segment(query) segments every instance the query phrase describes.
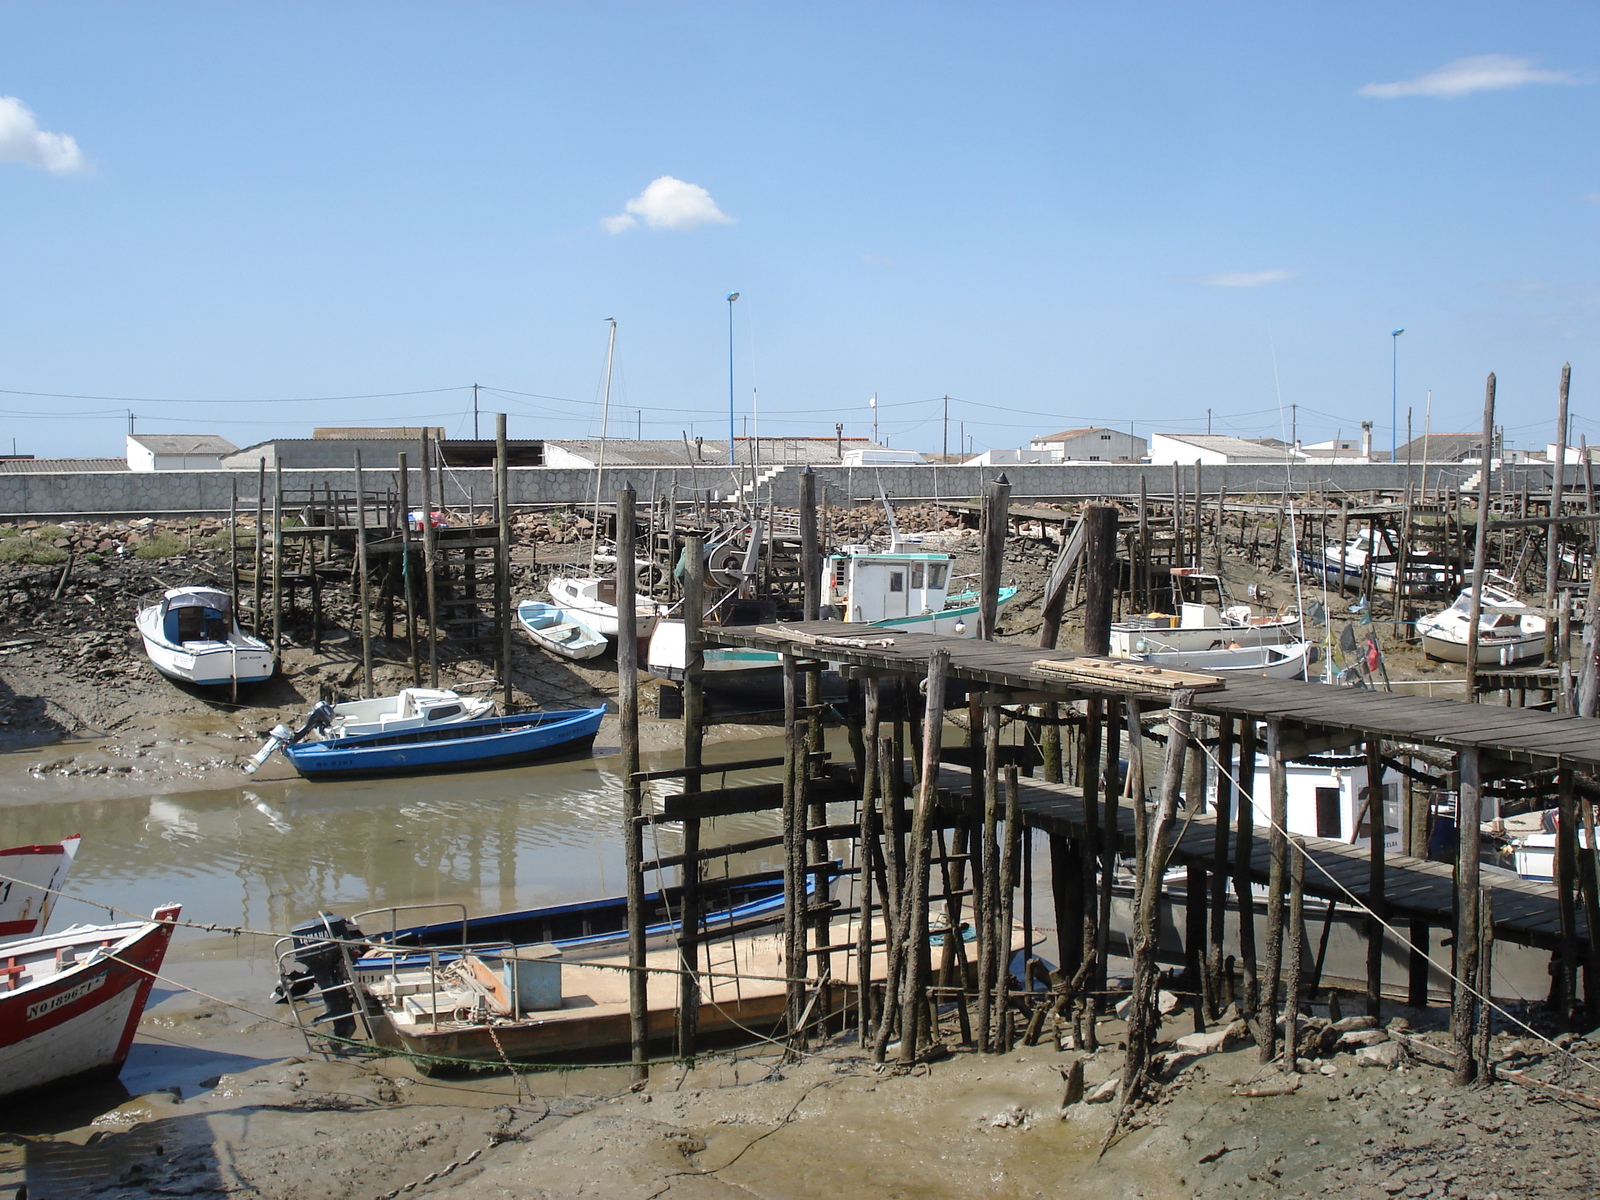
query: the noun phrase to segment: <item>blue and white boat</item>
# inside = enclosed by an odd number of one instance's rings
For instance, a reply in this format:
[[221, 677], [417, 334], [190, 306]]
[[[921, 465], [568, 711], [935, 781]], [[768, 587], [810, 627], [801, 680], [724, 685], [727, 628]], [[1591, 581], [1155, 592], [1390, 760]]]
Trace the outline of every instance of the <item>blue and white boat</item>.
[[[910, 543], [895, 538], [887, 552], [860, 545], [847, 546], [824, 561], [822, 604], [825, 617], [884, 628], [976, 638], [980, 595], [971, 590], [950, 594], [954, 556], [948, 553], [905, 549]], [[781, 660], [775, 652], [738, 648], [707, 648], [704, 657], [704, 685], [707, 691], [751, 698], [775, 695], [781, 686]], [[678, 683], [683, 678], [686, 653], [683, 621], [663, 619], [651, 637], [647, 662], [650, 673]], [[999, 587], [996, 606], [1003, 608], [1017, 593], [1017, 587]]]
[[609, 649], [609, 640], [579, 616], [555, 604], [526, 599], [518, 605], [516, 615], [520, 627], [539, 646], [565, 658], [581, 661], [593, 658]]
[[251, 762], [257, 767], [278, 747], [304, 779], [319, 780], [451, 772], [507, 766], [540, 759], [588, 753], [606, 711], [605, 707], [480, 717], [375, 733], [342, 733], [336, 726], [329, 737], [310, 737], [332, 726], [332, 709], [320, 704], [297, 732], [280, 725], [273, 730], [267, 743]]
[[229, 594], [219, 589], [205, 586], [185, 586], [166, 590], [161, 600], [138, 611], [135, 621], [148, 658], [158, 671], [172, 679], [202, 686], [236, 685], [270, 679], [277, 667], [272, 649], [266, 643], [243, 632], [237, 621]]

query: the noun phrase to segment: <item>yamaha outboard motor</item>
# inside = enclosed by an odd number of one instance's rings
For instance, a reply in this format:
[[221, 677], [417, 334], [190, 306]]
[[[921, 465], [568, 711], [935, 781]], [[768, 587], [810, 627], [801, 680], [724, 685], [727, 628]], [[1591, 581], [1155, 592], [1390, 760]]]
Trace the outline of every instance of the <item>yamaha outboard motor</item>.
[[320, 1024], [328, 1024], [333, 1035], [339, 1038], [351, 1038], [355, 1031], [355, 987], [346, 970], [345, 952], [339, 943], [361, 941], [364, 935], [349, 919], [324, 912], [318, 918], [290, 929], [294, 940], [293, 961], [306, 973], [287, 982], [289, 995], [302, 996], [314, 985], [325, 1011], [315, 1020]]

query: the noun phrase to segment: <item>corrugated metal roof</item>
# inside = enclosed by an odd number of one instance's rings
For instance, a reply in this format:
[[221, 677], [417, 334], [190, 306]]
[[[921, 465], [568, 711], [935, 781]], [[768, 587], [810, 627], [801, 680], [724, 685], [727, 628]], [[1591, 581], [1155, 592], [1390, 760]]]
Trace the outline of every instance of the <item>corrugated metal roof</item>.
[[130, 434], [128, 438], [156, 454], [214, 454], [219, 455], [232, 453], [238, 450], [237, 446], [218, 435], [196, 434]]
[[[728, 465], [728, 442], [724, 439], [705, 439], [697, 445], [694, 441], [608, 439], [604, 441], [604, 460], [607, 466], [680, 466], [691, 465], [712, 467]], [[837, 439], [832, 437], [763, 438], [759, 439], [759, 460], [764, 467], [791, 463], [823, 465], [840, 463]], [[556, 448], [594, 464], [600, 459], [602, 443], [599, 439], [546, 440], [546, 463], [550, 448]], [[753, 439], [740, 438], [735, 441], [736, 462], [746, 465], [751, 461]], [[842, 438], [844, 450], [886, 449], [868, 439]]]
[[93, 473], [125, 472], [129, 470], [126, 460], [120, 458], [48, 458], [44, 459], [16, 459], [0, 460], [0, 474]]
[[1157, 436], [1227, 456], [1231, 459], [1282, 462], [1288, 455], [1287, 449], [1268, 447], [1255, 442], [1227, 435], [1161, 433]]

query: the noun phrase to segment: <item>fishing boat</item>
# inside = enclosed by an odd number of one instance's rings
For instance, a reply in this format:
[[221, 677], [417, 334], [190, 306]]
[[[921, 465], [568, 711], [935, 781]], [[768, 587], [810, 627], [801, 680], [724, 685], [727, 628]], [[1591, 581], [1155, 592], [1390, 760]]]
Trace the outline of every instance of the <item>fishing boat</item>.
[[1214, 649], [1189, 651], [1152, 651], [1131, 656], [1133, 660], [1178, 670], [1233, 676], [1250, 675], [1276, 679], [1301, 680], [1305, 678], [1314, 649], [1310, 642], [1301, 641], [1274, 645], [1231, 646]]
[[[911, 549], [916, 543], [895, 538], [887, 552], [863, 545], [848, 546], [825, 560], [821, 601], [825, 618], [874, 625], [884, 628], [976, 638], [980, 598], [974, 590], [950, 594], [954, 555]], [[708, 647], [704, 654], [704, 686], [709, 693], [771, 698], [781, 689], [781, 656], [771, 651]], [[683, 621], [673, 619], [659, 622], [650, 643], [647, 665], [652, 674], [676, 682], [683, 680], [686, 651]], [[775, 606], [738, 602], [717, 605], [712, 616], [723, 624], [771, 624], [777, 619]], [[997, 610], [1012, 600], [1019, 589], [1009, 586], [998, 588]], [[824, 686], [842, 694], [842, 680], [824, 675]]]
[[603, 653], [608, 647], [607, 639], [588, 624], [558, 605], [526, 599], [518, 605], [516, 615], [521, 628], [536, 644], [564, 658], [581, 661], [593, 658]]
[[74, 1082], [117, 1075], [129, 1052], [136, 1030], [167, 949], [180, 906], [160, 906], [148, 922], [74, 926], [56, 933], [10, 943], [0, 950], [0, 975], [10, 986], [0, 993], [0, 1100], [12, 1101], [23, 1095]]
[[[1478, 654], [1480, 663], [1507, 666], [1542, 658], [1547, 627], [1546, 618], [1531, 611], [1516, 595], [1511, 581], [1489, 572], [1484, 584], [1478, 623]], [[1415, 624], [1426, 655], [1435, 660], [1466, 663], [1474, 588], [1469, 584], [1451, 605], [1440, 612], [1419, 618]]]
[[[1373, 588], [1379, 592], [1394, 593], [1399, 572], [1399, 534], [1391, 528], [1381, 527], [1374, 531], [1369, 529], [1358, 532], [1343, 544], [1328, 541], [1317, 551], [1294, 549], [1295, 560], [1302, 572], [1324, 580], [1338, 588], [1360, 588], [1370, 567]], [[1431, 595], [1448, 582], [1448, 574], [1435, 566], [1407, 564], [1404, 591], [1406, 595]]]
[[160, 601], [138, 611], [136, 622], [147, 656], [159, 672], [173, 679], [203, 686], [215, 686], [256, 682], [270, 678], [276, 668], [273, 652], [267, 644], [244, 633], [237, 622], [230, 596], [220, 589], [202, 586], [185, 586], [167, 590]]
[[[254, 774], [281, 746], [310, 737], [328, 739], [400, 733], [406, 731], [437, 728], [490, 716], [494, 708], [493, 697], [462, 695], [466, 688], [479, 685], [463, 685], [457, 689], [407, 688], [392, 696], [315, 705], [296, 732], [281, 724], [272, 730], [266, 743], [244, 766], [245, 773]], [[484, 681], [491, 688], [495, 681]]]
[[1155, 654], [1180, 654], [1247, 647], [1278, 646], [1302, 641], [1300, 612], [1290, 607], [1273, 612], [1258, 611], [1250, 605], [1230, 603], [1220, 577], [1188, 568], [1172, 569], [1176, 614], [1154, 612], [1115, 622], [1110, 626], [1110, 651], [1113, 656], [1131, 658]]
[[452, 772], [507, 766], [535, 760], [588, 753], [606, 711], [604, 707], [495, 716], [465, 716], [458, 704], [445, 703], [430, 710], [441, 715], [431, 722], [426, 711], [419, 722], [405, 728], [376, 732], [350, 732], [350, 726], [335, 725], [332, 706], [318, 704], [295, 732], [280, 723], [245, 768], [252, 773], [279, 748], [302, 777], [311, 780], [342, 779]]
[[[596, 575], [554, 577], [549, 581], [548, 589], [555, 606], [603, 637], [615, 639], [620, 631], [620, 611], [617, 605], [617, 580]], [[641, 639], [651, 636], [664, 607], [653, 601], [635, 600], [636, 635]]]
[[0, 849], [0, 941], [43, 934], [60, 890], [64, 885], [81, 840], [77, 834], [58, 843], [29, 845]]

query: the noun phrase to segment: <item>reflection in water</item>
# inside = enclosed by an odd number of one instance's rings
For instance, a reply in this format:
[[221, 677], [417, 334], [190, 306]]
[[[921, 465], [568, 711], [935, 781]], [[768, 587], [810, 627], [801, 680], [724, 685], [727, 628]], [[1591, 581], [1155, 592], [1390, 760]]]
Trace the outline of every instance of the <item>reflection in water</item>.
[[[621, 786], [610, 758], [450, 776], [318, 784], [298, 780], [136, 799], [56, 802], [0, 808], [0, 846], [51, 841], [76, 832], [85, 838], [66, 890], [88, 901], [60, 901], [54, 927], [109, 919], [95, 901], [142, 915], [171, 900], [183, 903], [186, 919], [281, 933], [324, 910], [344, 912], [408, 904], [459, 903], [476, 912], [536, 906], [610, 894], [622, 890]], [[706, 821], [702, 844], [745, 840], [776, 829], [776, 814], [762, 813]], [[708, 757], [751, 758], [782, 753], [777, 738], [735, 743]], [[647, 857], [679, 850], [675, 826], [647, 832]], [[171, 962], [183, 961], [183, 942], [216, 942], [215, 934], [180, 929]], [[775, 850], [730, 865], [735, 872], [780, 866]], [[676, 753], [650, 756], [646, 770], [678, 765]], [[740, 777], [740, 782], [779, 778], [775, 772]], [[670, 782], [656, 785], [660, 796], [680, 789]]]

